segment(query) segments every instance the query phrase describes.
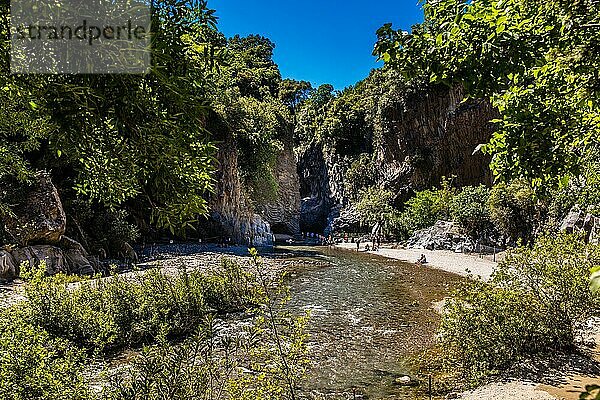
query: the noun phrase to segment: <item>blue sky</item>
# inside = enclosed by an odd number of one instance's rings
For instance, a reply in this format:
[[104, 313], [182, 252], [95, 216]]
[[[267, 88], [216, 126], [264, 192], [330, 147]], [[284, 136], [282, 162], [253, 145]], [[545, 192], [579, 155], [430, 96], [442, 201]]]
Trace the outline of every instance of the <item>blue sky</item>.
[[331, 83], [339, 90], [366, 77], [372, 68], [377, 66], [375, 58], [371, 55], [376, 38], [375, 31], [387, 22], [392, 22], [396, 28], [409, 30], [412, 25], [423, 21], [423, 12], [417, 0], [375, 0], [369, 1], [347, 0], [306, 0], [302, 1], [278, 0], [209, 0], [209, 7], [216, 9], [219, 17], [219, 28], [226, 36], [256, 34], [267, 36], [277, 44], [274, 59], [280, 67], [283, 77], [309, 81], [317, 86], [324, 83]]

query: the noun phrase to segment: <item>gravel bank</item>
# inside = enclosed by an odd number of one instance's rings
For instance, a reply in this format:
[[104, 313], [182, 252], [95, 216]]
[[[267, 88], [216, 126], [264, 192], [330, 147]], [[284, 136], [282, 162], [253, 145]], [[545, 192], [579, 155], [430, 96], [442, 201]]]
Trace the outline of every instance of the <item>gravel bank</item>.
[[[497, 265], [488, 255], [486, 258], [447, 251], [436, 251], [422, 250], [382, 248], [378, 251], [369, 253], [392, 259], [415, 263], [423, 253], [426, 257], [428, 262], [424, 268], [434, 268], [457, 274], [466, 277], [480, 277], [485, 281], [489, 281]], [[348, 243], [335, 245], [339, 248], [356, 251], [356, 244]], [[502, 253], [497, 256], [498, 261], [502, 257]], [[364, 246], [361, 246], [361, 251], [364, 251]]]

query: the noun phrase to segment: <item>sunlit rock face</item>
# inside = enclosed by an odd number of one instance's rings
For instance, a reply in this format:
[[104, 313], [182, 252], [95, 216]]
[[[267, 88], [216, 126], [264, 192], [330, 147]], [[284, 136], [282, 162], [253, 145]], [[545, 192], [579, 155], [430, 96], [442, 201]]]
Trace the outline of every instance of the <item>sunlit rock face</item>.
[[239, 165], [239, 154], [234, 137], [228, 136], [220, 143], [217, 158], [218, 171], [215, 177], [215, 191], [209, 202], [211, 213], [209, 219], [201, 224], [202, 236], [211, 241], [223, 241], [260, 247], [273, 246], [274, 233], [284, 234], [294, 236], [299, 234], [300, 197], [299, 181], [296, 169], [296, 159], [291, 141], [285, 142], [284, 148], [278, 157], [274, 172], [278, 187], [276, 199], [265, 204], [253, 204], [243, 183]]
[[[456, 177], [453, 184], [462, 186], [493, 183], [489, 166], [490, 158], [476, 150], [480, 144], [487, 144], [493, 132], [493, 125], [489, 122], [499, 116], [488, 100], [472, 99], [465, 101], [464, 89], [436, 86], [434, 87], [412, 88], [399, 98], [392, 101], [380, 101], [375, 103], [376, 111], [372, 120], [366, 121], [373, 141], [373, 155], [376, 163], [374, 181], [396, 195], [395, 203], [399, 207], [416, 191], [438, 186], [443, 177]], [[345, 175], [352, 161], [339, 155], [325, 144], [313, 144], [300, 146], [298, 168], [302, 201], [300, 220], [301, 230], [328, 233], [333, 230], [347, 229], [356, 226], [357, 219], [349, 198], [349, 193], [345, 193]]]
[[295, 236], [300, 233], [300, 209], [301, 205], [300, 192], [300, 183], [297, 171], [297, 160], [294, 152], [292, 140], [284, 140], [284, 147], [277, 159], [274, 172], [278, 187], [276, 200], [259, 206], [260, 215], [269, 223], [274, 234], [281, 234]]
[[458, 186], [485, 184], [492, 184], [492, 176], [489, 166], [490, 158], [475, 149], [480, 145], [488, 142], [493, 132], [493, 126], [490, 121], [499, 117], [498, 113], [487, 100], [475, 99], [465, 100], [464, 90], [460, 87], [450, 88], [443, 86], [437, 86], [411, 91], [402, 102], [383, 108], [381, 115], [381, 131], [376, 134], [376, 157], [380, 181], [386, 186], [401, 193], [407, 193], [432, 187], [440, 184], [442, 177], [455, 177], [454, 183]]

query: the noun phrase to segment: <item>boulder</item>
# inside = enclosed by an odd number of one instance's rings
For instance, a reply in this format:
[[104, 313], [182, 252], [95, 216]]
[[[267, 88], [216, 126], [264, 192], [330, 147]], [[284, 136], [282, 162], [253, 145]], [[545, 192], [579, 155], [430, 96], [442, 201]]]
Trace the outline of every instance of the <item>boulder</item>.
[[583, 212], [578, 206], [574, 206], [569, 212], [560, 225], [559, 230], [570, 234], [582, 233], [586, 242], [594, 244], [599, 244], [600, 240], [600, 219], [592, 214]]
[[460, 233], [459, 229], [453, 222], [443, 221], [438, 221], [434, 226], [417, 232], [408, 240], [407, 247], [411, 249], [442, 250], [450, 250], [455, 251], [459, 249], [471, 249], [473, 245], [468, 237]]
[[577, 232], [584, 225], [582, 220], [583, 216], [583, 212], [579, 208], [578, 206], [574, 206], [569, 212], [565, 218], [562, 222], [559, 229], [562, 232], [570, 233], [571, 234]]
[[35, 177], [30, 185], [15, 187], [7, 196], [13, 205], [11, 208], [12, 214], [2, 217], [6, 232], [21, 246], [25, 247], [31, 244], [57, 244], [65, 233], [66, 223], [66, 216], [56, 188], [52, 183], [50, 174], [41, 171]]
[[394, 380], [394, 384], [398, 386], [408, 387], [412, 387], [420, 385], [419, 384], [419, 382], [409, 376], [404, 376], [397, 378]]
[[62, 250], [58, 247], [47, 245], [35, 245], [21, 248], [13, 251], [12, 253], [17, 265], [21, 265], [23, 263], [28, 263], [30, 268], [36, 268], [43, 260], [46, 264], [46, 270], [49, 275], [53, 275], [59, 273], [69, 273], [69, 267]]
[[18, 265], [13, 256], [9, 252], [2, 250], [0, 253], [0, 280], [14, 280], [18, 275]]
[[68, 237], [64, 236], [59, 243], [60, 246], [63, 251], [68, 267], [69, 273], [80, 275], [93, 275], [98, 271], [99, 267], [94, 259], [91, 257], [80, 243]]

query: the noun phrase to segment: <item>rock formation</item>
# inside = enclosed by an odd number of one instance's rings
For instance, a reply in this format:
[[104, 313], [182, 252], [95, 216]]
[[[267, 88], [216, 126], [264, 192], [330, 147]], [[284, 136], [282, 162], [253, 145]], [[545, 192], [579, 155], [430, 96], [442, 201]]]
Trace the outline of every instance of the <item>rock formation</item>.
[[57, 191], [52, 183], [50, 175], [45, 172], [38, 172], [30, 185], [23, 186], [19, 185], [13, 189], [9, 196], [11, 204], [11, 213], [4, 214], [3, 221], [6, 233], [10, 236], [21, 246], [26, 246], [32, 243], [57, 243], [65, 233], [66, 225], [66, 216]]
[[300, 208], [301, 206], [299, 178], [297, 172], [297, 160], [294, 152], [293, 145], [290, 140], [286, 140], [282, 151], [278, 157], [275, 169], [275, 177], [278, 184], [278, 191], [277, 200], [266, 204], [259, 207], [260, 215], [269, 223], [274, 234], [283, 234], [293, 236], [300, 234]]
[[0, 279], [7, 280], [15, 279], [19, 275], [21, 263], [28, 263], [31, 268], [35, 267], [45, 261], [48, 275], [60, 273], [90, 275], [99, 271], [99, 264], [96, 260], [89, 256], [81, 244], [64, 236], [67, 224], [67, 219], [57, 189], [53, 184], [49, 172], [38, 172], [31, 184], [12, 186], [7, 196], [11, 204], [11, 214], [4, 214], [3, 220], [4, 228], [8, 235], [13, 238], [15, 247], [11, 252], [5, 251], [0, 252]]
[[[493, 183], [488, 157], [475, 151], [479, 145], [488, 142], [493, 132], [493, 127], [489, 121], [497, 117], [498, 113], [487, 100], [472, 99], [465, 101], [463, 89], [436, 86], [411, 90], [400, 100], [377, 105], [377, 121], [370, 126], [374, 140], [375, 182], [396, 194], [396, 205], [401, 206], [415, 191], [427, 189], [440, 184], [442, 177], [457, 176], [455, 184], [461, 186]], [[351, 161], [336, 154], [334, 149], [328, 149], [326, 145], [314, 143], [301, 149], [298, 167], [302, 199], [301, 218], [301, 229], [327, 232], [335, 228], [351, 226], [357, 221], [344, 190], [345, 175]]]
[[200, 228], [207, 241], [225, 241], [230, 238], [235, 243], [260, 247], [273, 245], [273, 237], [270, 226], [262, 217], [254, 212], [253, 207], [243, 186], [238, 161], [239, 154], [233, 137], [224, 138], [217, 155], [218, 167], [215, 182], [215, 194], [210, 198], [209, 205], [211, 211], [208, 220], [203, 223]]
[[582, 234], [585, 241], [594, 244], [600, 244], [600, 218], [588, 212], [582, 211], [579, 206], [574, 206], [567, 215], [560, 225], [559, 230], [570, 234]]
[[498, 112], [492, 106], [488, 100], [472, 99], [465, 101], [464, 90], [460, 87], [450, 88], [443, 86], [436, 86], [412, 91], [402, 103], [393, 104], [382, 111], [383, 127], [376, 148], [376, 157], [381, 181], [391, 188], [409, 193], [415, 190], [423, 190], [439, 184], [442, 177], [456, 176], [457, 186], [477, 185], [482, 183], [491, 184], [493, 179], [489, 166], [490, 158], [476, 151], [477, 146], [488, 142], [493, 132], [493, 127], [490, 121], [498, 117]]
[[298, 174], [300, 178], [300, 194], [302, 198], [301, 202], [300, 223], [301, 230], [305, 232], [324, 232], [339, 214], [345, 201], [344, 186], [344, 172], [348, 165], [341, 157], [331, 152], [327, 152], [323, 145], [318, 143], [313, 143], [299, 150], [298, 163]]
[[11, 280], [18, 276], [19, 272], [18, 268], [19, 266], [14, 258], [10, 252], [2, 250], [0, 253], [0, 280]]

